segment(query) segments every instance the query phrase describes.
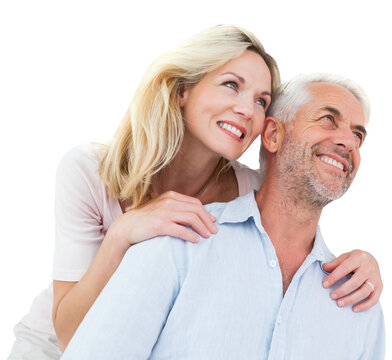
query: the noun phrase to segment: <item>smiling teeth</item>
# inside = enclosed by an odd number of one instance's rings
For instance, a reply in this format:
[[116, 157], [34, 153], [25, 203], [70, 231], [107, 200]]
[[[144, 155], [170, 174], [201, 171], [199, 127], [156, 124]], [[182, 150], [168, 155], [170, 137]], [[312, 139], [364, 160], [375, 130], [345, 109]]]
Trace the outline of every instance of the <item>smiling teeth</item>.
[[342, 163], [338, 162], [335, 160], [327, 156], [324, 156], [320, 157], [320, 160], [336, 167], [340, 169], [340, 170], [344, 170], [344, 165]]
[[219, 121], [218, 124], [220, 127], [229, 131], [234, 134], [240, 138], [241, 138], [243, 134], [240, 130], [233, 126], [223, 122]]

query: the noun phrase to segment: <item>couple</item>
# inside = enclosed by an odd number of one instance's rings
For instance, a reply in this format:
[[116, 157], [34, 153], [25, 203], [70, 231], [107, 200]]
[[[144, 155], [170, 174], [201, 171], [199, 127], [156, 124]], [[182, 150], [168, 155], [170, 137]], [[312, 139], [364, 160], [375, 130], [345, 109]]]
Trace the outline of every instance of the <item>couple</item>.
[[[362, 254], [355, 252], [334, 259], [322, 240], [317, 224], [323, 207], [346, 191], [359, 167], [359, 148], [365, 138], [369, 110], [365, 96], [356, 85], [335, 77], [301, 77], [276, 91], [279, 84], [279, 74], [274, 61], [251, 34], [235, 27], [219, 26], [200, 34], [175, 52], [165, 54], [152, 66], [138, 89], [132, 106], [108, 149], [90, 146], [73, 150], [59, 167], [56, 207], [57, 223], [53, 318], [60, 344], [64, 348], [105, 284], [111, 279], [86, 316], [64, 354], [63, 359], [169, 358], [174, 359], [251, 359], [255, 358], [286, 359], [345, 358], [352, 359], [383, 358], [383, 326], [380, 305], [357, 315], [348, 307], [341, 309], [331, 300], [329, 286], [333, 287], [332, 297], [342, 306], [368, 298], [366, 302], [353, 308], [363, 310], [372, 306], [379, 296], [379, 276], [377, 272], [368, 273], [371, 263], [357, 264]], [[263, 143], [262, 157], [265, 179], [260, 191], [261, 175], [228, 161], [237, 159], [261, 132]], [[358, 269], [350, 280], [335, 283], [354, 269]], [[128, 246], [159, 235], [171, 235], [136, 244], [129, 252]], [[200, 203], [215, 203], [203, 208]]]
[[[354, 178], [360, 163], [359, 148], [365, 139], [368, 110], [366, 99], [361, 90], [349, 81], [329, 76], [302, 77], [288, 83], [279, 92], [264, 123], [262, 138], [266, 177], [260, 191], [251, 192], [228, 203], [213, 203], [206, 208], [215, 217], [219, 232], [195, 245], [167, 236], [138, 244], [128, 251], [119, 267], [83, 321], [64, 354], [63, 359], [329, 359], [382, 359], [384, 346], [383, 316], [379, 304], [359, 316], [349, 308], [340, 309], [328, 299], [328, 291], [319, 285], [327, 275], [322, 264], [333, 260], [317, 226], [323, 207], [346, 191]], [[232, 128], [221, 133], [225, 136], [236, 136], [238, 128], [244, 134], [243, 122], [230, 120]], [[218, 132], [209, 133], [207, 122], [198, 125], [205, 141], [219, 138]], [[247, 51], [237, 59], [253, 58], [258, 55]], [[364, 290], [370, 292], [371, 284], [364, 284]]]

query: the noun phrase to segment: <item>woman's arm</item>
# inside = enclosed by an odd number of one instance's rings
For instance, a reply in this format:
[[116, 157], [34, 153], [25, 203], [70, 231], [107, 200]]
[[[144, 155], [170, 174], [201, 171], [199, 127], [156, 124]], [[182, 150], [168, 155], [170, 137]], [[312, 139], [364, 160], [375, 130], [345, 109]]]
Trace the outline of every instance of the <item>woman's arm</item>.
[[53, 321], [58, 338], [60, 349], [64, 350], [82, 320], [118, 266], [129, 247], [134, 244], [161, 235], [169, 235], [193, 242], [198, 242], [199, 238], [195, 233], [187, 229], [184, 225], [192, 227], [195, 231], [204, 237], [216, 232], [216, 228], [213, 223], [214, 219], [204, 208], [199, 200], [170, 191], [162, 195], [138, 209], [132, 210], [120, 216], [110, 227], [95, 258], [86, 272], [79, 282], [53, 281], [54, 294], [53, 311]]
[[105, 237], [96, 257], [87, 271], [79, 282], [53, 281], [53, 322], [56, 332], [60, 349], [64, 351], [68, 343], [82, 320], [120, 263], [126, 250], [120, 248], [118, 243], [109, 237]]
[[[374, 306], [378, 301], [383, 288], [383, 285], [378, 264], [375, 258], [368, 252], [360, 250], [355, 250], [343, 254], [331, 262], [323, 265], [324, 270], [331, 273], [323, 282], [323, 287], [328, 288], [344, 277], [353, 273], [351, 278], [330, 294], [331, 298], [337, 301], [337, 305], [341, 307], [364, 301], [359, 304], [353, 306], [353, 310], [357, 312], [364, 311]], [[374, 291], [372, 287], [374, 285]]]

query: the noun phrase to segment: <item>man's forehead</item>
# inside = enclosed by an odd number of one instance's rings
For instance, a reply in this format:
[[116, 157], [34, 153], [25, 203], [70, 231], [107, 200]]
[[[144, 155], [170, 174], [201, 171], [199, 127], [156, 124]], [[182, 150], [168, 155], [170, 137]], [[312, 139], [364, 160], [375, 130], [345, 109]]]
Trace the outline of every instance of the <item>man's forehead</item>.
[[344, 118], [356, 124], [365, 126], [365, 116], [363, 107], [356, 97], [348, 90], [340, 85], [328, 83], [323, 83], [311, 83], [307, 85], [307, 89], [312, 93], [312, 99], [304, 107], [305, 112], [316, 115], [317, 113], [330, 112], [335, 115]]
[[336, 100], [342, 98], [340, 97], [346, 98], [358, 103], [359, 106], [362, 107], [360, 103], [350, 91], [341, 85], [323, 82], [316, 82], [307, 84], [307, 89], [310, 90], [315, 99], [326, 100], [324, 101], [332, 100]]

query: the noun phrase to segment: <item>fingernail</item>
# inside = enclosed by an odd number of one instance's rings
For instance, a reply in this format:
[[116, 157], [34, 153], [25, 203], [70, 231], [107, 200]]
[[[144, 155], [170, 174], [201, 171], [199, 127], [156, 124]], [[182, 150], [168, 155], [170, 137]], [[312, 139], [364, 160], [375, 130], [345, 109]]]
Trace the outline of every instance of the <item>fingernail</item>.
[[359, 312], [360, 310], [356, 308], [353, 308], [354, 313], [355, 312]]
[[332, 299], [336, 299], [337, 297], [338, 296], [334, 293], [332, 293], [331, 296]]
[[214, 224], [212, 227], [214, 233], [216, 233], [218, 230], [216, 226]]
[[329, 282], [328, 281], [324, 281], [323, 283], [323, 287], [328, 287], [329, 286]]
[[206, 237], [210, 237], [211, 235], [211, 234], [208, 230], [206, 233]]
[[341, 300], [340, 299], [337, 303], [339, 307], [340, 305], [340, 307], [344, 306], [344, 302]]

